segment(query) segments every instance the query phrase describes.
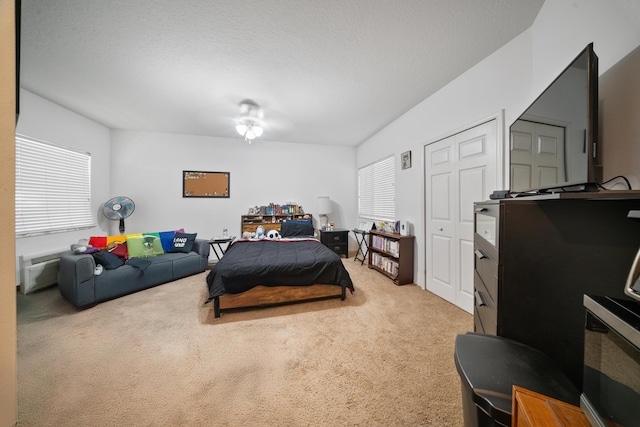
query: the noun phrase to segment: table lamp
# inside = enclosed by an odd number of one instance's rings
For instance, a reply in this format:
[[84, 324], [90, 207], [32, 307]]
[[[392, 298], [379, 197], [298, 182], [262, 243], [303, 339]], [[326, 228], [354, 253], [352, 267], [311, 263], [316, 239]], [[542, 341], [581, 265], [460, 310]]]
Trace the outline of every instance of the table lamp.
[[321, 230], [326, 230], [328, 222], [328, 214], [332, 214], [332, 205], [329, 196], [319, 196], [318, 199], [318, 212], [320, 219]]

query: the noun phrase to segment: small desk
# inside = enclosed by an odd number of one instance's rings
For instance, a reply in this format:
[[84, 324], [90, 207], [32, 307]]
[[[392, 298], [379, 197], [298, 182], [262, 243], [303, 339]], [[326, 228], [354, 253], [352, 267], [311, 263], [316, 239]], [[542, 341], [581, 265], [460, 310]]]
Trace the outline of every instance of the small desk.
[[[229, 237], [215, 237], [210, 239], [208, 243], [209, 243], [217, 259], [220, 260], [223, 255], [225, 254], [226, 250], [231, 243], [235, 240], [235, 236], [231, 236]], [[223, 248], [222, 244], [225, 244], [226, 242], [227, 246]], [[218, 249], [217, 251], [216, 246], [220, 250], [220, 254], [218, 254]]]
[[[354, 234], [358, 245], [357, 247], [357, 251], [355, 256], [354, 261], [361, 261], [361, 266], [366, 261], [369, 249], [368, 242], [368, 238], [369, 232], [365, 230], [353, 229], [352, 231]], [[362, 258], [358, 258], [361, 254]], [[363, 247], [363, 243], [364, 245], [364, 250]]]

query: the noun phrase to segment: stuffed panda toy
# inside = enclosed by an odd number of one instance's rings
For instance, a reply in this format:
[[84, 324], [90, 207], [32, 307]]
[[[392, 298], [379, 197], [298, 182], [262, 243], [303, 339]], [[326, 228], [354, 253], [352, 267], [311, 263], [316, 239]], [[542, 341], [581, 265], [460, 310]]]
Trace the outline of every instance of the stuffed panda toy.
[[267, 233], [267, 238], [274, 239], [280, 239], [281, 235], [280, 234], [277, 230], [269, 230]]

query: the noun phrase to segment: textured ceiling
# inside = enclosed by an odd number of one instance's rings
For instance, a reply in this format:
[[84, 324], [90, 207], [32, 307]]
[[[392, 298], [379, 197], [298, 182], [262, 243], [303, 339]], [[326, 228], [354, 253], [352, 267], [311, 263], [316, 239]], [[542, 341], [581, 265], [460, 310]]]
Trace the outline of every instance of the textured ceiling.
[[22, 0], [21, 83], [23, 88], [114, 129], [140, 130], [240, 138], [232, 128], [242, 99], [250, 98], [264, 108], [265, 132], [261, 139], [277, 141], [349, 145], [356, 146], [531, 26], [544, 0], [304, 0]]

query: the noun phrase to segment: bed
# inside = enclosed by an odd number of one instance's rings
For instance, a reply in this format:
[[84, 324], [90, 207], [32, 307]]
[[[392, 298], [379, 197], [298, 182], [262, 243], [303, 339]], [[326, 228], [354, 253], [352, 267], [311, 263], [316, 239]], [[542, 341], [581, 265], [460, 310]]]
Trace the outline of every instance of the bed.
[[298, 230], [298, 227], [290, 227], [283, 224], [281, 231], [284, 237], [279, 239], [238, 239], [230, 245], [222, 258], [211, 270], [206, 279], [210, 296], [205, 303], [213, 301], [215, 318], [220, 317], [221, 310], [254, 307], [331, 298], [346, 299], [346, 290], [354, 291], [353, 283], [339, 256], [314, 238], [306, 236], [300, 231], [293, 235], [290, 229]]

